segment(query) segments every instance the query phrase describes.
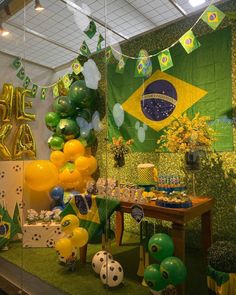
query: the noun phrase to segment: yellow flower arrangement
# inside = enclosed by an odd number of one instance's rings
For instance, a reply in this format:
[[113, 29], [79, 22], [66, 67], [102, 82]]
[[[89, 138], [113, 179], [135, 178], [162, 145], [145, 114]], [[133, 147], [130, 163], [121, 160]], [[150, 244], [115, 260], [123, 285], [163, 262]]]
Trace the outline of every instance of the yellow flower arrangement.
[[215, 131], [206, 123], [211, 119], [206, 116], [201, 116], [198, 112], [191, 121], [186, 114], [185, 114], [178, 118], [169, 126], [165, 132], [165, 134], [161, 136], [157, 143], [161, 148], [166, 149], [171, 152], [178, 152], [182, 153], [198, 151], [207, 151], [211, 150], [213, 142], [215, 141]]
[[110, 144], [110, 150], [114, 157], [121, 157], [128, 153], [130, 151], [130, 147], [133, 143], [133, 140], [131, 139], [127, 141], [124, 140], [123, 137], [120, 137], [117, 139], [113, 137], [112, 140], [112, 144]]

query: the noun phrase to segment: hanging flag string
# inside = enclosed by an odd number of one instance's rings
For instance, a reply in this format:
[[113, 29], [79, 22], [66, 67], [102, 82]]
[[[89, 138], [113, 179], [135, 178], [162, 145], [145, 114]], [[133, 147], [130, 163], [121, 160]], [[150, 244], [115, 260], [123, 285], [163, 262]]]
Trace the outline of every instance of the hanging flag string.
[[[169, 68], [173, 65], [169, 49], [176, 45], [176, 44], [180, 42], [188, 54], [192, 52], [192, 51], [200, 46], [200, 44], [197, 40], [192, 31], [201, 19], [206, 23], [213, 29], [216, 29], [225, 17], [225, 14], [212, 4], [216, 1], [212, 0], [207, 7], [198, 18], [189, 30], [185, 33], [177, 40], [168, 47], [154, 54], [148, 55], [148, 54], [144, 57], [147, 59], [157, 56], [160, 64], [161, 70], [163, 71]], [[32, 82], [30, 78], [26, 74], [22, 62], [23, 59], [20, 57], [16, 57], [12, 64], [15, 70], [18, 70], [17, 77], [23, 81], [23, 85], [26, 89], [31, 82], [32, 86], [32, 94], [36, 95], [38, 88], [41, 88], [41, 99], [45, 99], [46, 89], [53, 88], [54, 96], [58, 93], [58, 84], [62, 82], [68, 88], [71, 82], [69, 78], [68, 74], [61, 78], [55, 82], [49, 85], [38, 85]], [[131, 56], [122, 53], [115, 48], [110, 44], [105, 50], [105, 61], [108, 63], [112, 54], [112, 51], [120, 55], [121, 59], [118, 64], [116, 70], [117, 73], [123, 73], [125, 65], [127, 59], [140, 60], [140, 56]], [[79, 54], [87, 57], [88, 59], [91, 54], [90, 50], [86, 42], [84, 40], [79, 50]], [[96, 32], [96, 24], [92, 20], [89, 26], [84, 33], [90, 38], [94, 36]], [[72, 65], [72, 71], [76, 74], [82, 71], [82, 67], [77, 59], [75, 59]], [[98, 31], [99, 35], [97, 47], [97, 52], [101, 51], [101, 44], [104, 40], [103, 36]]]
[[[197, 24], [203, 16], [205, 13], [214, 2], [214, 0], [211, 0], [210, 4], [208, 6], [199, 17], [193, 25], [188, 31], [191, 31]], [[111, 46], [112, 48], [112, 50], [121, 55], [124, 57], [135, 60], [138, 59], [140, 58], [135, 56], [130, 56], [122, 53], [118, 51], [118, 50]], [[174, 46], [179, 42], [179, 39], [177, 40], [168, 47], [162, 50], [162, 51], [167, 50], [168, 50]], [[156, 56], [161, 52], [158, 52], [154, 54], [148, 56], [147, 58], [151, 58]]]

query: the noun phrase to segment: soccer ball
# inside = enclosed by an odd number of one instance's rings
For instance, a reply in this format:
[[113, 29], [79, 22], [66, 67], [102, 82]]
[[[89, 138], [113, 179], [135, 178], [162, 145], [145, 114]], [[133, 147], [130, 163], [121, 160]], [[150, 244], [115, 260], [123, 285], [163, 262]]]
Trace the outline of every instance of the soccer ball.
[[109, 252], [105, 251], [100, 251], [98, 252], [94, 255], [94, 256], [92, 260], [92, 267], [94, 271], [98, 274], [100, 274], [101, 269], [103, 264], [108, 261], [106, 260], [109, 259], [109, 260], [113, 259], [112, 255]]
[[103, 264], [102, 267], [100, 274], [100, 278], [103, 284], [107, 284], [110, 287], [114, 287], [119, 285], [123, 280], [124, 274], [122, 266], [116, 261], [112, 260], [107, 261], [109, 262]]

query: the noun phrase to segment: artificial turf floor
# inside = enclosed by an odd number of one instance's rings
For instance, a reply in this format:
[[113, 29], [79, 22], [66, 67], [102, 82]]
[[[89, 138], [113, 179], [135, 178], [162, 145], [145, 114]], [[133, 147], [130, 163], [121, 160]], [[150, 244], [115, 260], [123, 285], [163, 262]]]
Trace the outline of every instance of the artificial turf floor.
[[[123, 246], [117, 247], [113, 241], [112, 246], [112, 252], [114, 259], [121, 263], [125, 272], [124, 282], [121, 286], [108, 289], [103, 286], [99, 278], [92, 269], [91, 265], [91, 261], [94, 254], [101, 249], [101, 245], [88, 245], [87, 264], [83, 265], [79, 263], [75, 272], [69, 271], [67, 267], [60, 265], [57, 260], [57, 256], [54, 249], [50, 248], [22, 248], [21, 242], [15, 242], [11, 243], [8, 251], [0, 252], [0, 256], [21, 267], [25, 270], [54, 286], [62, 290], [66, 293], [76, 295], [106, 294], [147, 295], [151, 293], [147, 289], [140, 284], [141, 279], [136, 275], [139, 261], [139, 254], [138, 237], [130, 234], [125, 234]], [[195, 250], [187, 249], [186, 263], [188, 274], [186, 282], [186, 295], [207, 295], [206, 276], [206, 267], [203, 262], [203, 258], [199, 250]]]

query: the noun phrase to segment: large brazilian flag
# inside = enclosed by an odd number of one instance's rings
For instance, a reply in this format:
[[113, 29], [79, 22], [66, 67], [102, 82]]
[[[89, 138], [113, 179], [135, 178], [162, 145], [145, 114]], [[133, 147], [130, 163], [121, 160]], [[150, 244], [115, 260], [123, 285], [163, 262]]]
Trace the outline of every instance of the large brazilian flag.
[[170, 51], [174, 65], [173, 67], [164, 72], [161, 72], [157, 56], [152, 58], [153, 72], [149, 78], [134, 78], [136, 64], [135, 60], [128, 59], [123, 74], [116, 73], [116, 64], [108, 64], [108, 87], [109, 129], [109, 138], [122, 136], [126, 139], [134, 139], [134, 151], [150, 152], [154, 151], [157, 147], [156, 141], [163, 133], [170, 123], [182, 114], [186, 113], [192, 118], [197, 111], [202, 115], [210, 116], [211, 120], [210, 123], [217, 132], [217, 140], [214, 145], [215, 151], [233, 151], [232, 110], [231, 59], [231, 32], [230, 27], [198, 38], [201, 46], [190, 54], [187, 54], [180, 44], [175, 45]]

